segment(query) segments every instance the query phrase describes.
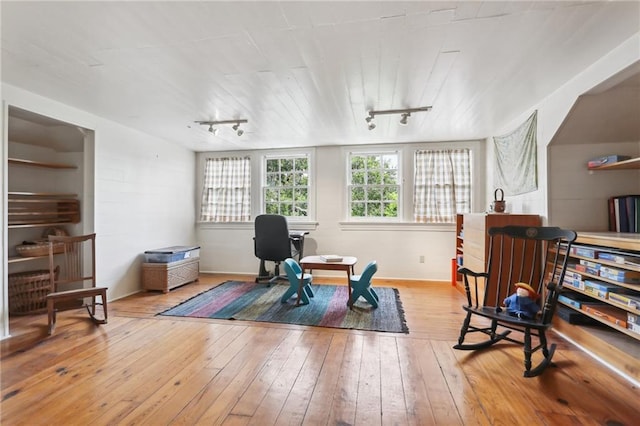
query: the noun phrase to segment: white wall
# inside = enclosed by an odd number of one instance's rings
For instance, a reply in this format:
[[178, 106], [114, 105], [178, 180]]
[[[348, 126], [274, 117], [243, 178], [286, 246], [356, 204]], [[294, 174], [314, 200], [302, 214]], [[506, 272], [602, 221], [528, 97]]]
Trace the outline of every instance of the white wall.
[[[450, 281], [450, 261], [455, 255], [455, 225], [428, 225], [412, 223], [384, 224], [366, 224], [346, 223], [346, 155], [350, 149], [362, 149], [362, 147], [348, 147], [329, 146], [315, 148], [316, 190], [315, 194], [316, 214], [314, 223], [290, 224], [290, 229], [310, 229], [305, 241], [305, 254], [339, 254], [356, 256], [359, 260], [356, 273], [371, 260], [377, 260], [379, 268], [376, 277], [446, 281]], [[216, 225], [200, 224], [197, 237], [201, 248], [201, 271], [257, 274], [260, 262], [254, 255], [253, 238], [254, 234], [253, 223], [237, 223], [230, 225]], [[476, 171], [474, 183], [484, 182], [484, 143], [480, 141], [465, 142], [392, 145], [396, 149], [403, 149], [403, 168], [407, 171], [412, 170], [413, 150], [426, 148], [467, 147], [473, 150], [473, 166]], [[254, 188], [260, 188], [260, 151], [244, 152], [252, 155], [252, 172]], [[404, 205], [411, 207], [412, 173], [405, 173], [403, 196], [410, 201]], [[198, 156], [198, 175], [202, 175], [205, 158], [211, 154], [201, 152]], [[475, 201], [484, 200], [484, 187], [480, 183], [473, 195]], [[320, 275], [336, 275], [327, 271], [316, 271]], [[405, 218], [412, 216], [412, 211], [404, 213]], [[420, 256], [424, 256], [424, 263], [419, 262]], [[254, 214], [259, 206], [253, 205]], [[216, 156], [225, 155], [216, 151]], [[201, 176], [197, 187], [201, 186]]]
[[[538, 190], [531, 193], [507, 197], [507, 203], [513, 213], [532, 213], [541, 215], [546, 224], [556, 225], [555, 213], [557, 209], [558, 219], [563, 225], [577, 229], [582, 222], [566, 223], [567, 203], [571, 202], [568, 198], [550, 199], [549, 189], [550, 185], [558, 185], [564, 176], [554, 174], [549, 165], [548, 146], [557, 131], [579, 96], [626, 68], [640, 60], [640, 33], [638, 33], [572, 79], [538, 104], [523, 112], [515, 119], [496, 131], [496, 135], [505, 134], [515, 129], [527, 119], [534, 110], [538, 110], [538, 127], [537, 131], [538, 147]], [[590, 189], [586, 180], [572, 190], [572, 194], [585, 194], [574, 198], [575, 203], [570, 210], [577, 212], [588, 212], [592, 208], [599, 208], [592, 202], [585, 204], [584, 200], [589, 198]], [[487, 144], [487, 193], [493, 194], [493, 183], [492, 174], [494, 157], [492, 143]], [[586, 163], [579, 167], [583, 172]], [[571, 167], [577, 167], [576, 163], [571, 162]], [[552, 151], [557, 155], [561, 151]], [[580, 156], [588, 153], [584, 151]]]
[[[195, 232], [195, 154], [173, 143], [153, 137], [82, 111], [3, 83], [2, 96], [5, 105], [11, 105], [96, 131], [94, 147], [89, 147], [85, 155], [94, 155], [93, 159], [95, 180], [87, 179], [93, 188], [85, 192], [89, 206], [84, 213], [93, 211], [93, 218], [86, 216], [83, 220], [93, 225], [97, 236], [97, 274], [100, 284], [108, 287], [108, 299], [116, 299], [140, 290], [141, 261], [145, 250], [174, 245], [191, 245], [196, 243]], [[3, 322], [0, 337], [7, 336], [7, 305], [4, 299], [0, 317]], [[6, 215], [3, 210], [3, 265], [6, 265]], [[1, 163], [6, 164], [7, 135], [3, 120], [4, 136]], [[3, 206], [6, 206], [6, 173], [4, 169], [3, 178]], [[6, 294], [6, 273], [3, 273], [3, 288]]]

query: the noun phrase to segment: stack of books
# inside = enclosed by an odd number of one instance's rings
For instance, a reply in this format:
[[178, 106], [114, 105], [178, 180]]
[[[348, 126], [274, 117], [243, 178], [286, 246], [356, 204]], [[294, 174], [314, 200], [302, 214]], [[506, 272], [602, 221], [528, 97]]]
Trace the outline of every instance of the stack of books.
[[640, 233], [640, 195], [624, 195], [622, 196], [616, 196], [608, 198], [609, 226], [609, 230], [614, 232], [629, 233]]
[[320, 258], [325, 262], [341, 262], [343, 259], [343, 257], [338, 255], [321, 255]]

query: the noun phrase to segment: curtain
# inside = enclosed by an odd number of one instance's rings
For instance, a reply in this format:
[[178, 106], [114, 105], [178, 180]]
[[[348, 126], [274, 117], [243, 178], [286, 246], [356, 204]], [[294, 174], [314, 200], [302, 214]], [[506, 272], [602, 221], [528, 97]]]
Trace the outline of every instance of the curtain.
[[535, 111], [523, 124], [514, 131], [506, 135], [494, 137], [494, 141], [496, 160], [496, 169], [494, 175], [495, 188], [502, 188], [507, 195], [517, 195], [537, 190], [537, 111]]
[[471, 191], [470, 154], [469, 149], [457, 149], [453, 150], [417, 150], [414, 157], [414, 218], [415, 222], [438, 223], [454, 223], [456, 213], [465, 213], [470, 212]]
[[250, 170], [250, 157], [241, 158], [233, 157], [231, 158], [210, 158], [206, 160], [205, 167], [200, 220], [210, 222], [250, 221], [250, 185], [251, 181]]

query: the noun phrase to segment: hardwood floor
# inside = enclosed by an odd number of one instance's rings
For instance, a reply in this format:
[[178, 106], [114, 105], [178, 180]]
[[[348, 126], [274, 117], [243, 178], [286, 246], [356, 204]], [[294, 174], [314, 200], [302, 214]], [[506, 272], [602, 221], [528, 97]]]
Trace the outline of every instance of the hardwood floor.
[[[237, 425], [305, 424], [312, 425], [457, 425], [461, 424], [634, 425], [640, 414], [640, 390], [594, 361], [591, 357], [551, 333], [551, 340], [559, 344], [554, 358], [556, 365], [537, 378], [523, 379], [522, 349], [508, 342], [479, 353], [452, 350], [462, 319], [462, 296], [446, 283], [374, 280], [375, 286], [392, 286], [399, 289], [410, 333], [396, 334], [237, 321], [161, 317], [154, 315], [226, 279], [254, 280], [252, 276], [202, 275], [200, 280], [165, 294], [153, 292], [137, 294], [109, 304], [109, 324], [96, 328], [83, 311], [60, 312], [56, 334], [46, 337], [46, 315], [11, 318], [12, 337], [1, 342], [2, 401], [0, 423], [4, 425], [27, 424], [150, 424], [214, 424]], [[341, 282], [322, 278], [320, 283]]]

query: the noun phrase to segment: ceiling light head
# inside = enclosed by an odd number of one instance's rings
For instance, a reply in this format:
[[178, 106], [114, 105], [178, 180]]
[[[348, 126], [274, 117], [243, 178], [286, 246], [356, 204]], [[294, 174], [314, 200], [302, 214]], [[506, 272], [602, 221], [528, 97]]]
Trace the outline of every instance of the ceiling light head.
[[409, 112], [405, 113], [403, 113], [401, 118], [399, 122], [401, 125], [405, 126], [409, 123], [407, 123], [408, 119], [411, 115], [411, 113]]
[[369, 120], [368, 129], [371, 130], [375, 129], [376, 125], [372, 120]]
[[237, 133], [237, 137], [238, 135], [239, 137], [243, 135], [244, 131], [242, 129], [238, 129], [236, 133]]
[[214, 129], [212, 124], [210, 124], [208, 130], [210, 133], [214, 133], [215, 134], [217, 130], [218, 129]]

